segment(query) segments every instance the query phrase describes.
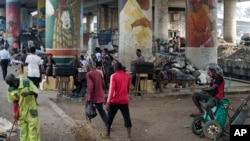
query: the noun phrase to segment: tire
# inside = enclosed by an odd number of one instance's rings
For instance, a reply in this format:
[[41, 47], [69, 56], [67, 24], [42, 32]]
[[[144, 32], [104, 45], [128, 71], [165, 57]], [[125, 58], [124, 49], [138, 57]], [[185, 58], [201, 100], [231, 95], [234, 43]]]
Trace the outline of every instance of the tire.
[[195, 117], [193, 120], [192, 125], [191, 123], [191, 128], [193, 133], [198, 136], [202, 136], [203, 134], [203, 127], [205, 123], [205, 119], [204, 121], [203, 117]]
[[204, 126], [203, 127], [203, 131], [205, 136], [208, 138], [213, 140], [219, 137], [220, 135], [221, 137], [222, 132], [222, 128], [218, 122], [213, 120], [206, 122]]

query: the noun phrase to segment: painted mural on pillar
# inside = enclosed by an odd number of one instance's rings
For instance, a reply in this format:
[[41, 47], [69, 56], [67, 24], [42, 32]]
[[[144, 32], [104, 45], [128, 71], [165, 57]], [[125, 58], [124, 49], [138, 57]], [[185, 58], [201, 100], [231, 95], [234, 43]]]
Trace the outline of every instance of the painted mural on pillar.
[[20, 15], [21, 13], [21, 18], [20, 16], [21, 20], [20, 18], [21, 24], [21, 30], [26, 31], [28, 30], [29, 26], [29, 17], [28, 10], [24, 7], [22, 7], [21, 10]]
[[20, 2], [18, 1], [14, 2], [16, 1], [12, 1], [10, 2], [6, 1], [6, 37], [10, 45], [12, 45], [16, 39], [17, 39], [20, 34]]
[[127, 59], [125, 63], [126, 67], [128, 67], [133, 59], [136, 59], [136, 49], [140, 49], [142, 50], [142, 54], [147, 58], [151, 56], [152, 56], [152, 0], [121, 0], [119, 4], [119, 8], [120, 14], [119, 23], [120, 27], [119, 28], [120, 32], [119, 43], [119, 58], [122, 59], [127, 55], [133, 55]]
[[187, 47], [215, 47], [215, 41], [214, 36], [216, 36], [216, 20], [217, 16], [216, 11], [216, 0], [187, 0], [187, 22], [186, 27], [187, 33], [186, 37], [187, 39]]
[[151, 12], [150, 7], [150, 0], [125, 0], [127, 1], [124, 6], [121, 10], [120, 14], [124, 18], [120, 19], [120, 24], [122, 28], [126, 32], [132, 33], [130, 39], [134, 39], [133, 42], [138, 48], [146, 48], [149, 41], [151, 45], [150, 34], [148, 34], [148, 32], [152, 32], [152, 14], [147, 13], [150, 12]]
[[46, 37], [45, 35], [46, 41], [46, 52], [48, 53], [52, 53], [55, 59], [56, 63], [67, 63], [71, 60], [73, 56], [79, 54], [80, 48], [80, 39], [82, 39], [80, 32], [81, 32], [81, 16], [83, 10], [82, 9], [83, 0], [47, 0], [46, 3], [46, 20], [45, 18], [46, 26], [46, 33], [45, 31]]
[[37, 3], [38, 9], [38, 18], [37, 29], [37, 33], [43, 40], [45, 37], [45, 31], [46, 27], [45, 20], [45, 11], [46, 13], [45, 4], [45, 0], [38, 0], [38, 5]]
[[53, 48], [79, 48], [80, 46], [79, 35], [80, 37], [80, 1], [72, 0], [60, 0], [57, 7], [55, 12], [54, 27], [53, 44]]
[[1, 30], [4, 31], [6, 30], [6, 17], [2, 16], [0, 16], [0, 32]]

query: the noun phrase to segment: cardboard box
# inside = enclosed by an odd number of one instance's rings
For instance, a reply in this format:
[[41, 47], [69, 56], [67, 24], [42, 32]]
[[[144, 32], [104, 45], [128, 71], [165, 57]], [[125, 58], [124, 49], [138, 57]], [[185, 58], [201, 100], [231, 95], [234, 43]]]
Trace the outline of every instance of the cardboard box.
[[48, 77], [48, 82], [47, 84], [46, 79], [43, 79], [41, 83], [40, 84], [40, 89], [45, 90], [56, 90], [56, 85], [57, 81], [56, 78], [52, 77]]

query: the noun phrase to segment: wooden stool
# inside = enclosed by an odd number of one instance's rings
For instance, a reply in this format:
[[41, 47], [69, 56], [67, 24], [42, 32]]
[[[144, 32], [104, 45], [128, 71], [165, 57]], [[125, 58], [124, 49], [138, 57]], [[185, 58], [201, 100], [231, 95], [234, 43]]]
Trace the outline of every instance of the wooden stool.
[[70, 77], [68, 76], [58, 76], [58, 87], [57, 96], [60, 96], [65, 95], [66, 96], [70, 96], [70, 92], [69, 85]]
[[[141, 96], [144, 96], [142, 94], [147, 92], [147, 86], [148, 74], [144, 73], [136, 73], [136, 77], [135, 88], [135, 95], [138, 95], [136, 94], [141, 93]], [[140, 83], [141, 79], [143, 82], [142, 83], [143, 87], [140, 86]], [[141, 89], [142, 90], [139, 90], [139, 86]]]

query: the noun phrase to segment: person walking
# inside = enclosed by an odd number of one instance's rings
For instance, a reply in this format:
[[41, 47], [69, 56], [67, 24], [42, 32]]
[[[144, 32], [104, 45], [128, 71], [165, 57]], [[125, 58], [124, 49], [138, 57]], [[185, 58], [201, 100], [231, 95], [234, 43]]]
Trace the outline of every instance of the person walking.
[[[42, 64], [42, 59], [37, 55], [35, 53], [36, 49], [35, 47], [31, 47], [30, 50], [31, 55], [30, 53], [26, 58], [25, 63], [27, 66], [28, 64], [28, 78], [34, 83], [37, 88], [39, 88], [39, 83], [40, 83], [42, 79], [42, 75], [41, 66], [43, 63]], [[37, 95], [35, 97], [37, 102]]]
[[103, 103], [105, 102], [104, 89], [104, 80], [102, 74], [98, 71], [96, 69], [93, 65], [94, 64], [89, 63], [88, 67], [87, 65], [88, 73], [86, 74], [87, 82], [87, 101], [89, 101], [93, 103], [96, 107], [105, 125], [106, 127], [107, 125], [107, 115], [104, 109], [103, 108]]
[[129, 96], [130, 82], [130, 78], [129, 74], [126, 73], [124, 68], [121, 63], [116, 63], [115, 66], [115, 73], [111, 75], [110, 86], [109, 93], [106, 105], [106, 110], [108, 111], [107, 130], [107, 134], [101, 133], [100, 136], [103, 139], [110, 139], [110, 132], [112, 123], [115, 116], [118, 110], [120, 110], [124, 119], [125, 125], [125, 126], [127, 129], [127, 141], [131, 141], [131, 129], [132, 125], [130, 117], [129, 106]]
[[15, 121], [17, 121], [20, 128], [20, 141], [40, 141], [40, 122], [38, 114], [38, 110], [36, 102], [34, 96], [38, 95], [38, 91], [37, 87], [33, 84], [33, 82], [26, 78], [18, 78], [13, 74], [8, 74], [6, 77], [6, 82], [9, 86], [8, 91], [8, 101], [13, 103], [13, 114]]
[[7, 70], [9, 63], [10, 59], [10, 55], [8, 50], [4, 47], [3, 46], [1, 47], [2, 49], [0, 52], [0, 56], [1, 64], [0, 62], [1, 65], [3, 78], [5, 81], [5, 78], [7, 74]]

